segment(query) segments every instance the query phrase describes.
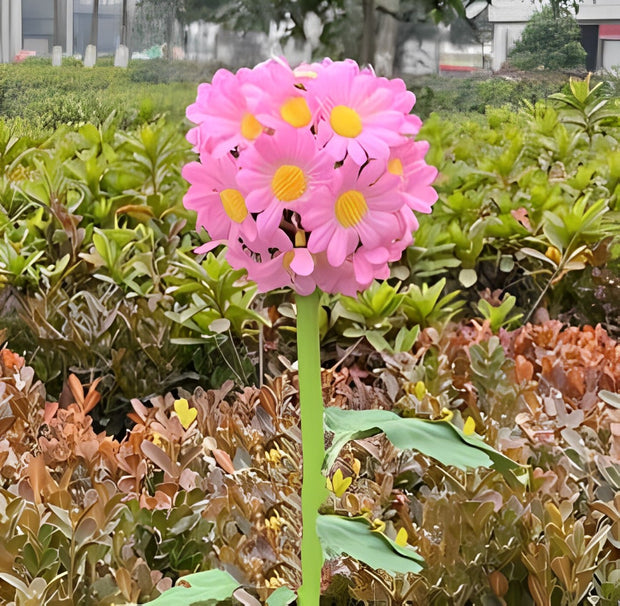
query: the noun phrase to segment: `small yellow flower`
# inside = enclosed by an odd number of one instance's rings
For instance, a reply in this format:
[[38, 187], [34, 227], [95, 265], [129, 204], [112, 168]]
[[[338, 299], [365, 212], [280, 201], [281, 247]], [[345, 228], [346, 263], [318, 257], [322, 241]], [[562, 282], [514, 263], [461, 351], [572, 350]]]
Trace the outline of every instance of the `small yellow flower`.
[[156, 445], [157, 446], [161, 446], [162, 444], [162, 436], [158, 433], [153, 431], [152, 436], [152, 443]]
[[378, 518], [375, 518], [371, 523], [371, 531], [376, 532], [382, 533], [384, 532], [386, 527], [386, 523], [382, 520]]
[[472, 417], [468, 417], [464, 423], [463, 432], [466, 435], [470, 435], [474, 434], [476, 426], [476, 424], [473, 418]]
[[419, 400], [423, 399], [427, 392], [426, 387], [423, 381], [419, 381], [415, 384], [414, 389], [414, 393], [415, 397]]
[[197, 408], [190, 408], [187, 399], [183, 398], [174, 401], [174, 410], [178, 417], [181, 424], [186, 431], [196, 418], [197, 414]]
[[449, 422], [453, 419], [454, 413], [453, 411], [444, 407], [441, 411], [441, 417], [439, 420], [447, 422]]
[[276, 448], [271, 448], [265, 455], [265, 459], [269, 462], [276, 465], [280, 463], [282, 458], [285, 454], [284, 452]]
[[404, 547], [407, 545], [408, 541], [408, 535], [407, 531], [403, 528], [400, 528], [395, 539], [395, 543], [399, 546]]
[[265, 526], [269, 529], [273, 531], [274, 533], [279, 534], [285, 522], [278, 512], [274, 510], [274, 514], [265, 520]]
[[276, 571], [273, 576], [265, 580], [266, 587], [271, 588], [277, 589], [285, 584], [284, 580]]
[[561, 252], [555, 247], [549, 246], [545, 252], [545, 256], [555, 263], [557, 266], [560, 263], [562, 256]]
[[334, 493], [337, 497], [341, 497], [351, 485], [352, 479], [351, 477], [344, 478], [343, 474], [341, 469], [338, 469], [331, 478], [326, 478], [326, 483], [329, 490]]

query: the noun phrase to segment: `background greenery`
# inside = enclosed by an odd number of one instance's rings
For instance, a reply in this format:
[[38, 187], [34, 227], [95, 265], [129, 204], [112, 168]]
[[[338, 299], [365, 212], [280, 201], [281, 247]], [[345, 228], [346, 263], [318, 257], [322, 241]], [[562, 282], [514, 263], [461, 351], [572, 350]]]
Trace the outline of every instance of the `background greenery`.
[[[78, 126], [86, 122], [99, 125], [114, 111], [121, 128], [134, 127], [166, 114], [171, 122], [183, 129], [185, 108], [195, 99], [197, 83], [208, 80], [219, 66], [185, 62], [169, 62], [164, 60], [132, 61], [127, 70], [115, 69], [109, 59], [101, 59], [94, 69], [85, 69], [80, 62], [66, 58], [62, 67], [51, 69], [49, 60], [32, 58], [20, 64], [0, 64], [0, 117], [12, 125], [15, 132], [37, 138], [48, 136], [61, 125]], [[561, 73], [512, 73], [495, 77], [481, 76], [470, 78], [444, 78], [436, 76], [406, 77], [407, 84], [417, 94], [416, 112], [425, 119], [433, 111], [442, 114], [453, 112], [483, 114], [487, 106], [507, 106], [517, 110], [524, 99], [534, 103], [567, 85], [568, 75]]]
[[557, 13], [551, 5], [534, 14], [527, 24], [520, 38], [509, 53], [508, 59], [510, 64], [520, 69], [529, 70], [540, 68], [548, 69], [577, 68], [585, 68], [586, 53], [581, 44], [581, 30], [577, 21], [570, 13], [566, 12]]

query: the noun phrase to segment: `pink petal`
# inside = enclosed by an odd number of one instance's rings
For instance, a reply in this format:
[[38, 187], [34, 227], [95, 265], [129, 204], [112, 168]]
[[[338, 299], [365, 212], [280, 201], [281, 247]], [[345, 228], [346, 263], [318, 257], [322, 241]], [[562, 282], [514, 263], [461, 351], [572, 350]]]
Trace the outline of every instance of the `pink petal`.
[[312, 294], [316, 288], [316, 283], [314, 279], [310, 277], [302, 276], [297, 276], [293, 281], [293, 286], [295, 291], [302, 296], [306, 296]]
[[318, 253], [326, 250], [331, 240], [335, 230], [334, 226], [331, 224], [325, 224], [313, 230], [308, 241], [308, 250], [312, 253]]
[[360, 255], [353, 255], [353, 264], [354, 272], [356, 280], [362, 284], [368, 284], [372, 281], [373, 277], [373, 269], [371, 264], [364, 258]]
[[367, 160], [367, 155], [364, 149], [357, 140], [352, 140], [347, 147], [349, 155], [354, 162], [359, 166], [363, 165]]
[[354, 230], [343, 230], [339, 233], [334, 234], [329, 243], [327, 249], [327, 258], [329, 263], [333, 266], [338, 267], [344, 262], [348, 254], [352, 252], [358, 240], [358, 237]]
[[373, 264], [379, 264], [386, 263], [389, 257], [389, 253], [387, 249], [383, 247], [379, 247], [363, 251], [363, 255], [365, 259], [369, 262]]
[[194, 249], [193, 253], [200, 254], [205, 253], [210, 251], [214, 249], [218, 246], [226, 243], [226, 240], [213, 240], [206, 243]]
[[295, 251], [294, 257], [289, 267], [297, 274], [301, 276], [308, 276], [314, 271], [314, 262], [312, 256], [307, 248], [297, 248]]
[[257, 229], [263, 237], [266, 237], [273, 233], [279, 226], [282, 216], [283, 206], [277, 202], [273, 202], [259, 214], [256, 220]]

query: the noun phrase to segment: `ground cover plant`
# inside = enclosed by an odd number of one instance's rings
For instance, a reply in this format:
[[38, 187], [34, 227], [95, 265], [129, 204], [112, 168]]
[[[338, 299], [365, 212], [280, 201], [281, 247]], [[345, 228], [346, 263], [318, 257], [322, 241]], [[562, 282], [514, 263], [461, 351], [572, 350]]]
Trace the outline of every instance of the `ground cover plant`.
[[125, 128], [149, 122], [165, 113], [181, 126], [186, 106], [194, 99], [196, 83], [211, 77], [215, 68], [188, 62], [181, 63], [182, 67], [159, 60], [145, 61], [133, 61], [127, 70], [113, 68], [110, 59], [101, 59], [95, 69], [86, 69], [78, 60], [66, 59], [61, 67], [52, 68], [49, 59], [31, 58], [19, 64], [0, 64], [0, 115], [6, 120], [15, 121], [24, 133], [38, 138], [48, 136], [64, 125], [78, 125], [90, 122], [98, 126], [114, 111], [117, 115], [119, 122]]
[[[187, 574], [219, 567], [231, 573], [245, 592], [264, 602], [276, 587], [299, 583], [300, 444], [293, 302], [285, 292], [262, 295], [216, 251], [197, 258], [191, 251], [204, 240], [180, 202], [186, 189], [180, 167], [193, 157], [178, 125], [163, 119], [126, 128], [116, 115], [96, 124], [71, 125], [40, 141], [16, 136], [13, 124], [0, 126], [0, 269], [3, 333], [0, 372], [0, 592], [4, 601], [19, 604], [119, 604], [151, 601]], [[508, 481], [494, 469], [460, 470], [391, 444], [382, 433], [350, 441], [329, 470], [331, 492], [324, 511], [365, 516], [381, 534], [415, 547], [427, 563], [419, 574], [391, 577], [349, 558], [330, 560], [323, 571], [324, 603], [453, 604], [617, 604], [620, 560], [619, 297], [617, 228], [620, 173], [618, 102], [603, 86], [576, 80], [562, 94], [516, 111], [495, 108], [476, 120], [429, 117], [419, 137], [431, 143], [427, 160], [440, 170], [433, 219], [422, 217], [415, 241], [388, 281], [374, 284], [357, 299], [324, 294], [321, 309], [324, 402], [343, 409], [380, 409], [408, 417], [447, 419], [528, 468], [529, 482]]]

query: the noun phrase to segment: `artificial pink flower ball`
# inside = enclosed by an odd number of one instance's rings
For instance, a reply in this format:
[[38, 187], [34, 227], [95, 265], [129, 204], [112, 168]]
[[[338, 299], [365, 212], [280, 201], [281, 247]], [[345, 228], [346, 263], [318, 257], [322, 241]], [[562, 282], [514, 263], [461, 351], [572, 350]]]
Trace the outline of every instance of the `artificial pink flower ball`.
[[185, 166], [182, 175], [191, 184], [183, 203], [197, 213], [197, 228], [204, 228], [213, 240], [196, 250], [203, 253], [223, 243], [228, 246], [227, 259], [234, 269], [244, 268], [262, 292], [286, 286], [305, 296], [317, 289], [354, 296], [375, 280], [389, 277], [389, 263], [399, 259], [404, 249], [411, 244], [418, 224], [414, 212], [429, 213], [438, 195], [431, 185], [438, 171], [423, 161], [429, 144], [414, 139], [422, 123], [418, 117], [410, 113], [416, 99], [401, 80], [378, 77], [368, 68], [362, 69], [352, 60], [333, 62], [329, 59], [292, 69], [283, 59], [272, 59], [251, 69], [241, 69], [235, 74], [223, 69], [217, 71], [210, 84], [200, 84], [196, 102], [187, 108], [187, 117], [197, 125], [187, 135], [200, 159]]

